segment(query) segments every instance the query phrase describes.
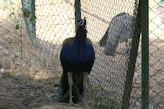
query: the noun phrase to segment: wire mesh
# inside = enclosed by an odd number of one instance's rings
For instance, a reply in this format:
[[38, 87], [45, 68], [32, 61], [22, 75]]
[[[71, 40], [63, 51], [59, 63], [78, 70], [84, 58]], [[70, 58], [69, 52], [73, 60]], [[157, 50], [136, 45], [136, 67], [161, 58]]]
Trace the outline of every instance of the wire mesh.
[[[163, 53], [164, 49], [163, 48], [164, 36], [163, 32], [164, 28], [163, 22], [164, 18], [163, 14], [164, 8], [163, 1], [161, 0], [151, 0], [153, 1], [149, 1], [149, 97], [150, 101], [149, 106], [150, 109], [163, 109], [164, 105], [163, 102], [164, 104], [163, 97], [164, 99], [163, 80], [163, 75], [164, 69], [163, 64], [164, 62], [163, 57], [164, 57]], [[140, 100], [141, 94], [141, 63], [142, 65], [141, 58], [141, 48], [140, 50], [141, 45], [140, 43], [139, 47], [137, 60], [133, 85], [132, 98], [134, 98], [135, 104], [131, 105], [131, 107], [134, 107], [134, 105], [138, 106], [138, 109], [142, 108], [141, 107], [141, 98]], [[130, 101], [133, 102], [133, 101], [134, 100]]]
[[[123, 2], [117, 1], [104, 1], [83, 0], [81, 3], [81, 14], [82, 18], [86, 17], [87, 21], [87, 25], [88, 37], [92, 40], [96, 53], [96, 58], [94, 66], [90, 75], [89, 80], [90, 86], [95, 95], [97, 99], [99, 109], [100, 108], [121, 108], [122, 99], [126, 77], [127, 67], [129, 60], [130, 51], [131, 47], [131, 42], [134, 28], [135, 20], [130, 20], [128, 18], [121, 16], [113, 20], [113, 27], [110, 27], [110, 30], [108, 28], [110, 23], [114, 17], [121, 13], [126, 13], [130, 16], [136, 18], [136, 14], [137, 6], [136, 1], [121, 1]], [[45, 57], [49, 56], [48, 57], [54, 60], [56, 67], [59, 66], [59, 71], [62, 72], [60, 65], [59, 58], [54, 58], [54, 56], [59, 57], [61, 46], [63, 40], [69, 37], [73, 37], [75, 34], [75, 14], [74, 16], [75, 11], [74, 7], [75, 3], [74, 0], [60, 0], [58, 1], [48, 0], [46, 1], [35, 1], [36, 11], [36, 37], [38, 42], [40, 53], [44, 53]], [[125, 37], [129, 38], [122, 38], [122, 42], [118, 34], [113, 34], [117, 37], [115, 40], [117, 48], [114, 56], [106, 56], [104, 53], [104, 48], [99, 46], [99, 41], [103, 36], [105, 32], [111, 30], [111, 32], [120, 33], [122, 32], [121, 28], [122, 29], [128, 22], [130, 26], [126, 29], [132, 29], [130, 34]], [[126, 4], [126, 7], [123, 6]], [[117, 25], [114, 24], [117, 23]], [[130, 22], [131, 21], [131, 25]]]
[[[93, 69], [93, 73], [91, 73], [90, 77], [92, 81], [92, 85], [97, 88], [98, 86], [96, 94], [98, 99], [100, 99], [99, 102], [106, 107], [111, 108], [119, 108], [121, 105], [124, 88], [128, 63], [128, 59], [130, 54], [126, 51], [130, 51], [131, 48], [128, 48], [128, 43], [126, 42], [121, 43], [119, 42], [116, 52], [117, 52], [114, 57], [104, 55], [104, 51], [102, 47], [99, 47], [98, 43], [97, 43], [102, 37], [105, 33], [110, 23], [112, 23], [113, 18], [117, 15], [124, 12], [128, 13], [133, 16], [135, 10], [135, 1], [122, 1], [122, 3], [119, 2], [121, 1], [89, 1], [85, 0], [87, 1], [82, 1], [81, 5], [82, 7], [82, 15], [87, 17], [88, 19], [88, 26], [87, 24], [88, 32], [88, 37], [90, 37], [94, 43], [97, 55], [95, 63]], [[119, 35], [119, 31], [121, 30], [120, 24], [121, 26], [121, 17], [123, 17], [122, 15], [117, 22], [118, 22], [119, 26], [117, 24], [115, 28], [111, 28], [107, 31], [110, 32], [114, 32], [116, 31]], [[124, 4], [128, 4], [127, 5], [125, 9]], [[116, 37], [118, 36], [116, 35], [112, 35]], [[113, 38], [109, 36], [108, 36], [108, 38]], [[117, 23], [115, 21], [114, 24], [116, 24]], [[131, 21], [129, 20], [128, 24]], [[133, 29], [134, 25], [132, 25]], [[107, 33], [110, 34], [112, 33]]]
[[[96, 108], [112, 108], [116, 109], [121, 107], [122, 103], [122, 97], [124, 93], [125, 87], [124, 89], [128, 67], [129, 59], [130, 52], [132, 43], [134, 30], [136, 21], [135, 22], [137, 7], [136, 0], [132, 1], [131, 0], [121, 1], [114, 0], [110, 1], [106, 0], [103, 1], [99, 0], [95, 1], [91, 0], [82, 0], [81, 3], [81, 13], [82, 17], [86, 16], [87, 22], [88, 37], [92, 40], [96, 53], [96, 60], [93, 68], [91, 73], [89, 77], [89, 83], [91, 91], [96, 99]], [[45, 60], [40, 64], [44, 64], [43, 67], [47, 66], [46, 67], [52, 70], [53, 68], [55, 73], [61, 73], [62, 71], [60, 64], [59, 58], [59, 54], [62, 44], [63, 40], [67, 38], [75, 35], [75, 17], [74, 0], [61, 0], [55, 1], [53, 0], [35, 1], [35, 5], [33, 0], [22, 0], [23, 10], [23, 16], [24, 14], [29, 35], [33, 44], [36, 45], [40, 57]], [[108, 56], [104, 54], [104, 47], [99, 47], [99, 42], [106, 32], [110, 32], [108, 31], [115, 32], [116, 38], [117, 39], [116, 43], [117, 47], [113, 56], [110, 55]], [[125, 42], [121, 36], [121, 38], [117, 36], [117, 32], [121, 32], [124, 23], [129, 23], [130, 27], [132, 28], [131, 33], [127, 37]], [[14, 54], [21, 51], [26, 45], [24, 37], [19, 37], [18, 44], [20, 47]], [[133, 16], [134, 18], [132, 22], [125, 18], [125, 21], [123, 16], [118, 17], [114, 20], [112, 19], [116, 16], [121, 13], [127, 13], [129, 16]], [[31, 63], [35, 64], [36, 60], [32, 58], [30, 59], [22, 56], [23, 60], [27, 60], [26, 64], [31, 67]], [[23, 26], [22, 21], [22, 14], [18, 16], [19, 26]], [[35, 10], [36, 22], [30, 20], [34, 15]], [[24, 50], [23, 49], [23, 54], [28, 56]], [[20, 35], [20, 36], [25, 34], [21, 33], [22, 29], [21, 28]], [[28, 10], [31, 13], [28, 16]], [[116, 23], [118, 25], [113, 25]], [[23, 64], [22, 67], [26, 65]], [[126, 3], [126, 7], [124, 6]], [[111, 22], [115, 22], [112, 24]]]
[[152, 107], [162, 109], [164, 106], [164, 90], [163, 86], [164, 80], [164, 44], [163, 46], [164, 42], [164, 1], [162, 0], [154, 0], [149, 3], [149, 17], [150, 15], [149, 22], [149, 29], [150, 39], [149, 37], [150, 43], [149, 42], [150, 53], [149, 57], [150, 59], [150, 66], [149, 64], [150, 72], [150, 76], [149, 74], [150, 82], [150, 104], [152, 104]]
[[[122, 1], [118, 0], [81, 0], [81, 14], [82, 18], [85, 16], [87, 20], [87, 24], [88, 36], [92, 41], [96, 52], [96, 60], [94, 66], [90, 75], [89, 76], [89, 83], [91, 91], [95, 97], [97, 104], [96, 108], [112, 108], [116, 109], [121, 107], [125, 88], [126, 79], [130, 57], [130, 50], [134, 48], [132, 48], [133, 36], [134, 31], [135, 27], [138, 4], [138, 0], [126, 0]], [[55, 73], [61, 73], [62, 71], [60, 64], [59, 57], [61, 46], [63, 40], [69, 37], [73, 37], [75, 34], [75, 15], [74, 0], [37, 0], [34, 5], [34, 0], [22, 0], [24, 9], [29, 9], [33, 13], [32, 18], [35, 10], [36, 22], [25, 19], [26, 21], [28, 31], [33, 43], [37, 45], [37, 49], [39, 53], [39, 56], [43, 58], [44, 60], [42, 64], [52, 70], [53, 69]], [[163, 15], [162, 11], [163, 7], [163, 1], [153, 0], [149, 4], [149, 25], [150, 41], [149, 45], [150, 51], [150, 76], [149, 74], [150, 82], [150, 109], [162, 109], [164, 106], [164, 101], [163, 78], [164, 80], [163, 67], [164, 62], [163, 53], [164, 43], [163, 24]], [[128, 37], [128, 40], [123, 42], [118, 41], [116, 49], [113, 56], [104, 54], [104, 47], [100, 47], [99, 42], [102, 38], [106, 32], [112, 31], [113, 32], [122, 30], [117, 28], [109, 28], [110, 25], [112, 25], [112, 21], [114, 17], [123, 12], [127, 13], [132, 16], [136, 19], [132, 22], [132, 37]], [[137, 60], [133, 82], [133, 87], [130, 100], [130, 109], [141, 109], [141, 59], [140, 44], [139, 46], [138, 55]], [[15, 41], [21, 49], [16, 50], [12, 57], [23, 49], [22, 47], [26, 46], [26, 43], [22, 45], [19, 41], [22, 39], [21, 38], [15, 39]], [[21, 25], [20, 19], [20, 15], [19, 13], [16, 22]], [[117, 22], [118, 24], [122, 25], [121, 18], [119, 18]], [[24, 57], [23, 58], [29, 62], [35, 63], [36, 60], [30, 61]], [[7, 33], [12, 33], [9, 28], [4, 28], [9, 32]], [[19, 35], [24, 34], [19, 31], [15, 34]], [[0, 28], [3, 29], [2, 23], [1, 21]], [[125, 21], [129, 22], [130, 21], [126, 19]], [[35, 27], [36, 31], [33, 31]], [[27, 40], [23, 38], [24, 41]], [[18, 5], [13, 6], [17, 7]]]

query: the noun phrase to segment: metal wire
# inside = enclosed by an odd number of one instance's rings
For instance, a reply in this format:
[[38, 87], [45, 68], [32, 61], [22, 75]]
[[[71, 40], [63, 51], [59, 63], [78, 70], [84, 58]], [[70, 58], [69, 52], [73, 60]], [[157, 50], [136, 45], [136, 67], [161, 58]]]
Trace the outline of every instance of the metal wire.
[[[138, 3], [137, 5], [138, 0], [81, 0], [80, 7], [81, 14], [76, 13], [82, 17], [86, 17], [87, 23], [88, 37], [92, 40], [96, 53], [96, 59], [91, 73], [89, 76], [89, 84], [91, 91], [96, 98], [97, 102], [97, 108], [102, 109], [112, 109], [110, 108], [118, 109], [122, 106], [123, 94], [124, 94], [126, 79], [130, 57], [130, 52], [133, 48], [132, 47], [132, 43], [134, 39], [135, 24], [140, 22], [136, 22]], [[59, 55], [63, 40], [69, 37], [73, 37], [75, 34], [75, 4], [74, 0], [38, 0], [34, 2], [34, 0], [22, 0], [23, 10], [28, 9], [32, 13], [31, 17], [36, 16], [36, 20], [31, 22], [26, 19], [26, 22], [29, 33], [30, 36], [34, 45], [36, 44], [40, 56], [44, 58], [44, 65], [50, 67], [50, 68], [54, 67], [56, 73], [61, 73], [62, 71], [59, 59]], [[154, 0], [150, 1], [149, 12], [150, 16], [149, 21], [149, 26], [150, 40], [149, 47], [150, 57], [149, 55], [150, 63], [149, 67], [150, 71], [149, 79], [150, 77], [150, 109], [162, 109], [164, 106], [164, 93], [163, 84], [164, 76], [163, 72], [164, 58], [163, 54], [164, 48], [163, 41], [164, 43], [163, 24], [163, 15], [162, 10], [164, 6], [162, 1]], [[110, 30], [117, 33], [119, 31], [118, 26], [122, 24], [122, 22], [118, 20], [116, 28], [109, 28], [112, 23], [113, 18], [119, 14], [124, 12], [134, 17], [135, 20], [132, 23], [132, 30], [131, 37], [129, 37], [127, 41], [122, 42], [118, 41], [116, 49], [113, 55], [105, 55], [104, 48], [99, 45], [99, 42], [102, 38], [106, 32]], [[133, 83], [132, 92], [130, 98], [130, 102], [129, 109], [141, 109], [141, 57], [140, 44], [139, 46], [138, 55], [133, 79]], [[125, 21], [130, 22], [126, 18]], [[0, 26], [1, 30], [3, 28]]]
[[[163, 61], [164, 56], [163, 54], [164, 48], [163, 44], [164, 40], [164, 36], [163, 32], [164, 28], [162, 27], [164, 26], [163, 23], [164, 18], [163, 17], [163, 12], [164, 8], [161, 7], [164, 6], [162, 0], [153, 0], [149, 2], [149, 109], [163, 109], [164, 105], [164, 98], [163, 94], [164, 92], [163, 85], [162, 85], [164, 81], [163, 80], [164, 76], [163, 75], [164, 69], [163, 64], [164, 66], [164, 59]], [[130, 107], [131, 108], [135, 106], [138, 107], [135, 109], [140, 109], [141, 107], [141, 84], [141, 49], [139, 48], [137, 60], [136, 66], [135, 75], [133, 83], [132, 97], [130, 97], [134, 99], [130, 101], [134, 103], [135, 104], [131, 104]], [[137, 102], [134, 102], [135, 101]]]
[[[83, 0], [79, 6], [81, 5], [81, 14], [82, 18], [86, 17], [87, 21], [87, 25], [88, 37], [92, 40], [94, 47], [96, 51], [96, 58], [94, 66], [91, 73], [89, 77], [91, 89], [96, 90], [95, 95], [97, 99], [101, 99], [101, 106], [105, 105], [108, 108], [112, 106], [119, 108], [121, 106], [124, 89], [125, 82], [126, 78], [127, 67], [129, 59], [129, 54], [131, 42], [129, 39], [129, 41], [119, 42], [117, 45], [115, 56], [106, 56], [104, 53], [104, 48], [99, 46], [98, 42], [102, 38], [110, 23], [114, 17], [121, 13], [127, 13], [131, 16], [137, 17], [134, 13], [136, 10], [135, 1], [121, 1], [123, 2], [115, 1], [103, 1]], [[58, 58], [61, 46], [63, 40], [69, 37], [73, 37], [75, 34], [75, 10], [74, 6], [76, 7], [74, 0], [68, 0], [62, 1], [64, 0], [54, 1], [48, 0], [46, 1], [36, 1], [35, 6], [36, 4], [36, 37], [38, 41], [39, 45], [39, 50], [52, 56], [48, 56], [52, 58], [55, 54]], [[111, 31], [116, 31], [117, 33], [120, 27], [121, 30], [121, 27], [116, 26], [116, 28], [111, 28]], [[60, 63], [57, 57], [56, 59], [55, 57], [56, 65], [60, 67]], [[116, 22], [120, 25], [122, 24], [120, 19], [124, 19], [121, 16]], [[133, 22], [130, 28], [134, 28], [135, 21]], [[128, 23], [128, 20], [123, 20]], [[125, 4], [128, 6], [124, 7], [124, 5]], [[134, 33], [132, 31], [131, 35]], [[98, 89], [93, 89], [96, 87]], [[76, 13], [80, 16], [80, 14]], [[113, 30], [117, 28], [117, 30]], [[129, 38], [130, 39], [133, 37]]]

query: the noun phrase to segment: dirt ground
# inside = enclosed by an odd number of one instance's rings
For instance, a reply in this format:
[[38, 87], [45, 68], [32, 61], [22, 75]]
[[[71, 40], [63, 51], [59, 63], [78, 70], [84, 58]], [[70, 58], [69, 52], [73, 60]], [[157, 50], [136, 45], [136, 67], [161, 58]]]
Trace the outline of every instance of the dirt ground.
[[[27, 32], [23, 30], [24, 31], [22, 40], [28, 40], [22, 44], [28, 45], [26, 47], [22, 48], [22, 52], [21, 54], [20, 45], [20, 37], [19, 33], [20, 31], [15, 29], [15, 25], [8, 21], [4, 22], [1, 21], [0, 24], [0, 53], [0, 70], [1, 68], [0, 77], [0, 108], [9, 109], [21, 109], [28, 108], [30, 105], [35, 104], [39, 102], [51, 100], [51, 98], [55, 93], [55, 89], [54, 85], [58, 83], [57, 82], [58, 78], [52, 76], [51, 75], [52, 79], [48, 79], [48, 77], [43, 79], [42, 80], [38, 74], [36, 77], [36, 73], [39, 74], [38, 72], [39, 72], [45, 75], [44, 72], [45, 69], [41, 69], [41, 59], [37, 58], [37, 54], [33, 48], [33, 50], [30, 48], [26, 48], [30, 43], [28, 37]], [[4, 68], [4, 72], [2, 72], [3, 70]], [[26, 53], [29, 52], [28, 54]], [[31, 56], [28, 55], [30, 54]], [[29, 59], [32, 58], [31, 60]], [[35, 62], [30, 62], [33, 61]], [[46, 76], [41, 76], [44, 77]]]
[[[0, 79], [0, 91], [1, 89], [0, 96], [0, 109], [83, 109], [83, 107], [79, 105], [75, 105], [71, 106], [65, 103], [61, 103], [55, 102], [53, 100], [57, 92], [56, 87], [53, 85], [57, 84], [55, 83], [54, 78], [48, 79], [35, 80], [30, 77], [24, 76], [20, 76], [14, 77], [8, 72], [6, 72]], [[87, 107], [85, 108], [87, 109]], [[89, 109], [91, 109], [90, 107]]]

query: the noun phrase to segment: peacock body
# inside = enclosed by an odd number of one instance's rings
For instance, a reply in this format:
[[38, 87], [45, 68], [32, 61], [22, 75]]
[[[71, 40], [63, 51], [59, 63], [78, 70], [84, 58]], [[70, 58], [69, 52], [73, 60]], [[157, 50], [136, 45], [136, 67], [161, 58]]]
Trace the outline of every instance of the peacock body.
[[[64, 102], [68, 102], [72, 101], [70, 99], [73, 98], [72, 99], [74, 103], [77, 103], [82, 100], [84, 91], [85, 90], [84, 86], [85, 82], [84, 84], [85, 77], [84, 76], [84, 72], [90, 73], [95, 59], [95, 52], [91, 41], [88, 37], [87, 39], [87, 31], [85, 25], [86, 27], [86, 20], [84, 19], [79, 22], [78, 28], [75, 37], [67, 38], [63, 43], [63, 45], [60, 54], [60, 59], [63, 70], [63, 72], [60, 83], [61, 93], [60, 101]], [[68, 73], [71, 72], [72, 81], [73, 82], [69, 84], [69, 80]], [[70, 94], [73, 94], [71, 98], [69, 97], [69, 90], [72, 92]], [[72, 89], [70, 90], [70, 87]], [[72, 84], [72, 88], [71, 86]]]

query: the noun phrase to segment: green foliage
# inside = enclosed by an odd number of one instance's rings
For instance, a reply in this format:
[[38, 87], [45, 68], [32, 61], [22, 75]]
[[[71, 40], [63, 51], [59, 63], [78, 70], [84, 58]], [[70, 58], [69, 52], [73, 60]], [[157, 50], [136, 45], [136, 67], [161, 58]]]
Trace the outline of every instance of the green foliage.
[[33, 43], [36, 47], [37, 43], [37, 40], [33, 40]]
[[23, 11], [23, 13], [24, 17], [29, 19], [31, 23], [32, 22], [36, 19], [36, 16], [32, 16], [30, 11], [29, 10], [25, 8]]
[[[36, 18], [36, 16], [32, 16], [32, 14], [27, 8], [23, 9], [23, 16], [21, 14], [22, 7], [21, 9], [20, 5], [21, 7], [21, 0], [0, 0], [0, 7], [2, 5], [4, 10], [7, 14], [7, 20], [9, 18], [18, 19], [18, 17], [22, 17], [23, 17], [28, 18], [30, 22], [34, 22]], [[20, 27], [19, 22], [21, 21], [18, 21], [15, 27], [17, 30], [21, 28]]]
[[2, 2], [3, 9], [7, 14], [7, 18], [9, 18], [13, 15], [14, 15], [18, 14], [21, 8], [20, 9], [21, 4], [20, 6], [21, 0], [0, 0], [0, 7]]
[[37, 16], [33, 16], [29, 18], [30, 22], [31, 22], [35, 21], [36, 17]]
[[13, 41], [14, 40], [9, 40], [9, 44], [11, 44]]
[[18, 29], [19, 29], [19, 25], [17, 23], [15, 28]]
[[24, 9], [23, 12], [24, 17], [29, 18], [30, 16], [30, 11], [28, 9]]
[[14, 58], [17, 59], [18, 57], [16, 54]]

